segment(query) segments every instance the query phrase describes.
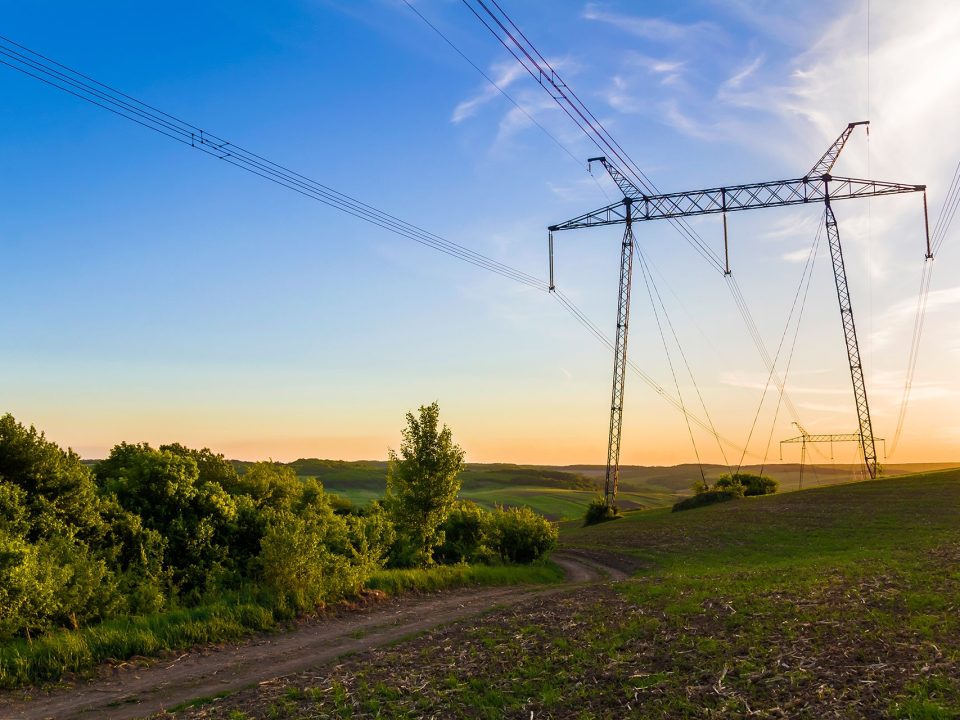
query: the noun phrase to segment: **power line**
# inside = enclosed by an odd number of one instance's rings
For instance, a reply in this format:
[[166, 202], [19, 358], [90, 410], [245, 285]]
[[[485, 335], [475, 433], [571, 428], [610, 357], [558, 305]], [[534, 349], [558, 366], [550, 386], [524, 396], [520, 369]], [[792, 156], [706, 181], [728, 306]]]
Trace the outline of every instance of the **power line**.
[[933, 254], [937, 253], [950, 227], [960, 205], [960, 161], [956, 169], [937, 218], [931, 237], [933, 242]]
[[[695, 414], [687, 410], [679, 400], [671, 395], [668, 391], [633, 361], [628, 359], [627, 365], [642, 381], [676, 409], [688, 416], [690, 420], [719, 441], [739, 452], [761, 459], [759, 455], [749, 452], [734, 441], [718, 433], [713, 426], [712, 421], [705, 421]], [[560, 290], [551, 293], [565, 309], [569, 313], [603, 345], [613, 353], [614, 344], [582, 310]]]
[[[471, 0], [462, 0], [464, 4], [505, 49], [513, 56], [535, 81], [548, 91], [564, 112], [598, 148], [612, 158], [643, 187], [651, 194], [658, 194], [659, 190], [575, 93], [562, 79], [550, 62], [541, 54], [495, 0], [491, 4], [496, 8], [496, 12], [483, 0], [473, 0], [480, 10], [471, 5]], [[694, 250], [717, 270], [722, 273], [726, 269], [718, 256], [685, 220], [670, 219], [671, 223], [685, 238]]]
[[[811, 276], [816, 253], [821, 238], [822, 224], [818, 231], [804, 267], [780, 341], [778, 345], [776, 354], [770, 365], [770, 369], [764, 389], [751, 425], [745, 445], [748, 448], [756, 427], [766, 394], [772, 380], [776, 376], [781, 398], [785, 391], [783, 382], [775, 372], [775, 367], [781, 351], [803, 287], [805, 278], [809, 287], [809, 276]], [[737, 472], [742, 467], [745, 457], [745, 452], [739, 461]], [[805, 305], [806, 291], [803, 295]], [[765, 452], [764, 459], [765, 464], [767, 456]], [[799, 317], [797, 326], [799, 331]]]
[[[809, 270], [806, 275], [806, 281], [794, 331], [794, 334], [784, 371], [784, 385], [780, 386], [780, 391], [764, 454], [764, 461], [760, 471], [761, 476], [766, 463], [781, 404], [785, 397], [785, 385], [792, 363], [799, 335], [800, 326], [810, 287], [816, 258], [820, 243], [822, 226], [820, 227], [808, 257], [808, 264]], [[803, 284], [803, 276], [801, 276], [801, 284]]]
[[[536, 289], [546, 291], [546, 283], [538, 278], [432, 233], [230, 142], [193, 124], [161, 110], [0, 35], [0, 63], [10, 68], [171, 139], [345, 213], [475, 266]], [[558, 296], [565, 308], [601, 342], [609, 347], [610, 343], [599, 330], [573, 303]], [[632, 369], [672, 404], [678, 405], [669, 394], [638, 367], [631, 363]], [[719, 438], [734, 447], [732, 441]]]
[[[565, 145], [499, 84], [495, 81], [445, 34], [416, 8], [409, 0], [402, 0], [408, 8], [412, 11], [448, 45], [495, 89], [519, 111], [537, 127], [563, 152], [578, 165], [582, 167], [582, 163], [569, 148]], [[588, 166], [588, 173], [609, 201], [609, 196], [603, 186], [593, 175]]]
[[652, 288], [678, 350], [682, 359], [699, 400], [712, 433], [717, 440], [719, 449], [725, 465], [731, 470], [723, 445], [719, 441], [714, 424], [698, 384], [695, 378], [689, 361], [681, 343], [678, 334], [666, 308], [664, 301], [653, 275], [654, 266], [650, 258], [635, 244], [636, 252], [642, 266], [649, 277], [649, 283]]
[[433, 23], [429, 20], [408, 0], [403, 0], [409, 9], [413, 12], [447, 44], [494, 88], [518, 110], [528, 118], [534, 124], [577, 164], [581, 165], [580, 161], [561, 141], [539, 122], [521, 105], [455, 44]]
[[920, 341], [925, 320], [925, 315], [932, 277], [933, 263], [929, 261], [924, 261], [913, 326], [907, 364], [907, 368], [895, 430], [888, 455], [892, 456], [897, 449], [904, 425], [918, 359]]
[[[728, 287], [750, 337], [775, 386], [783, 394], [785, 393], [784, 384], [775, 368], [775, 362], [771, 357], [763, 341], [762, 336], [749, 308], [745, 297], [735, 276], [729, 275], [727, 279]], [[793, 419], [799, 423], [798, 413], [789, 395], [784, 394], [784, 401]]]
[[[576, 125], [600, 150], [616, 160], [618, 165], [641, 187], [652, 195], [661, 193], [656, 185], [639, 167], [577, 95], [564, 81], [554, 67], [532, 43], [496, 0], [461, 0], [470, 11], [541, 87], [545, 89]], [[771, 373], [777, 387], [782, 390], [782, 383], [776, 373], [746, 300], [735, 277], [725, 274], [725, 264], [684, 218], [672, 218], [668, 221], [681, 233], [694, 250], [717, 270], [725, 275], [736, 307], [766, 367]], [[795, 419], [800, 420], [790, 399], [787, 395], [784, 400]]]
[[100, 82], [0, 35], [0, 63], [51, 86], [178, 142], [359, 219], [457, 259], [527, 286], [543, 291], [547, 290], [546, 282], [530, 274], [451, 241], [274, 162]]
[[690, 440], [693, 448], [703, 485], [706, 489], [707, 483], [699, 451], [684, 402], [678, 379], [664, 331], [652, 289], [651, 276], [649, 270], [646, 266], [643, 255], [640, 251], [638, 245], [633, 245], [639, 263], [662, 343], [679, 401], [684, 410], [684, 417]]
[[[928, 258], [923, 265], [907, 364], [907, 368], [895, 430], [888, 453], [891, 457], [897, 450], [903, 430], [919, 356], [919, 350], [929, 295], [932, 282], [933, 264]], [[957, 166], [945, 196], [931, 234], [931, 248], [933, 256], [938, 254], [943, 241], [947, 234], [960, 204], [960, 161]]]

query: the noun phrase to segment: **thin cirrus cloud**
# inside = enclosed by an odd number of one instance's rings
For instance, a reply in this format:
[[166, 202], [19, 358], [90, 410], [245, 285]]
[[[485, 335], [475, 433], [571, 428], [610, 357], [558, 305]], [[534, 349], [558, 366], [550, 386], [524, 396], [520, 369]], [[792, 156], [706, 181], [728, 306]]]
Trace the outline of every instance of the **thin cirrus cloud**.
[[[914, 296], [898, 301], [885, 311], [877, 323], [880, 328], [871, 335], [871, 341], [874, 349], [887, 346], [895, 341], [899, 341], [907, 330], [913, 323], [916, 316], [918, 298]], [[926, 307], [927, 317], [942, 309], [954, 307], [960, 303], [960, 286], [931, 291], [928, 296]]]
[[496, 64], [492, 69], [492, 77], [498, 88], [486, 82], [481, 91], [472, 97], [459, 103], [454, 109], [451, 118], [452, 123], [457, 124], [474, 115], [480, 108], [499, 96], [501, 90], [505, 90], [524, 74], [524, 68], [512, 60], [510, 61]]
[[704, 34], [717, 31], [715, 26], [707, 22], [700, 22], [688, 24], [681, 24], [661, 19], [626, 15], [609, 11], [597, 3], [588, 3], [581, 14], [583, 18], [588, 20], [608, 23], [644, 39], [663, 42], [675, 42], [695, 38]]
[[[719, 378], [720, 384], [730, 387], [749, 390], [779, 392], [766, 373], [756, 373], [740, 371], [727, 371], [721, 373]], [[798, 385], [788, 382], [787, 384], [788, 392], [792, 395], [804, 394], [825, 395], [849, 395], [850, 391], [846, 388], [818, 385]], [[813, 375], [818, 375], [823, 373], [807, 373]]]
[[624, 60], [624, 64], [628, 67], [642, 70], [658, 79], [659, 84], [668, 86], [677, 84], [683, 77], [686, 72], [688, 64], [687, 60], [654, 57], [633, 51], [629, 51]]
[[765, 62], [765, 54], [760, 54], [723, 83], [722, 88], [735, 89], [740, 88], [747, 79], [754, 75]]

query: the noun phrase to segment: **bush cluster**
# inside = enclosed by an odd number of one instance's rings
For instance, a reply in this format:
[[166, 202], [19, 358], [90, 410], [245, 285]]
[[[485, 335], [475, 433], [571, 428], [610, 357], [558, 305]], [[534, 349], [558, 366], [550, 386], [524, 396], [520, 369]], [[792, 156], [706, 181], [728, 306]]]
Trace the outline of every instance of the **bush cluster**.
[[714, 490], [723, 490], [728, 489], [744, 496], [757, 496], [776, 493], [779, 483], [771, 477], [749, 473], [732, 473], [721, 475], [714, 484]]
[[681, 511], [727, 501], [746, 496], [756, 496], [776, 493], [779, 482], [767, 476], [747, 473], [722, 474], [715, 482], [712, 487], [705, 486], [698, 483], [694, 489], [696, 494], [673, 505], [673, 512]]
[[[431, 498], [429, 485], [409, 479], [406, 505], [401, 494], [359, 509], [326, 492], [317, 480], [298, 477], [290, 466], [272, 462], [249, 463], [242, 476], [223, 455], [176, 445], [120, 444], [91, 469], [71, 450], [64, 451], [32, 427], [23, 427], [10, 414], [0, 417], [0, 641], [18, 637], [27, 639], [54, 628], [76, 629], [107, 618], [163, 612], [214, 602], [228, 594], [253, 596], [281, 617], [313, 609], [360, 591], [371, 574], [387, 565], [420, 566], [434, 562], [529, 562], [540, 557], [556, 543], [557, 528], [528, 509], [486, 511], [472, 504]], [[447, 479], [444, 498], [459, 489], [459, 484]], [[459, 460], [442, 472], [458, 471]], [[418, 515], [416, 501], [428, 510]]]
[[609, 502], [605, 496], [597, 495], [590, 503], [587, 508], [584, 519], [584, 526], [587, 526], [616, 519], [621, 516], [619, 511], [616, 505]]
[[0, 418], [0, 638], [37, 633], [55, 627], [76, 627], [111, 616], [150, 613], [194, 605], [224, 592], [257, 585], [278, 608], [294, 612], [312, 608], [359, 590], [370, 568], [379, 567], [393, 538], [383, 518], [336, 515], [330, 498], [316, 481], [302, 481], [286, 466], [268, 462], [255, 464], [241, 477], [221, 454], [174, 445], [120, 444], [91, 471], [73, 451], [63, 451], [33, 428], [25, 428], [8, 415]]
[[704, 490], [674, 504], [672, 510], [674, 512], [682, 511], [704, 506], [736, 499], [738, 497], [742, 497], [742, 493], [734, 489], [722, 489], [718, 490]]
[[530, 563], [542, 557], [556, 545], [558, 534], [557, 527], [545, 518], [526, 507], [496, 508], [490, 512], [469, 501], [458, 501], [441, 528], [443, 542], [434, 549], [434, 560], [441, 563], [490, 563], [494, 562], [515, 563]]

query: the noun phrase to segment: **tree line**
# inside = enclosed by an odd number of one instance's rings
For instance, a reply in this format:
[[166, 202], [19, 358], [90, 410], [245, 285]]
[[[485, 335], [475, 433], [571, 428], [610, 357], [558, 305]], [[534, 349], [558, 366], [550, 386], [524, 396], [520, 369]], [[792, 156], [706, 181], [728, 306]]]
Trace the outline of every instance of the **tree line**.
[[556, 543], [556, 527], [527, 508], [487, 510], [457, 499], [463, 456], [434, 403], [408, 415], [399, 452], [390, 452], [386, 496], [359, 509], [336, 498], [315, 479], [298, 477], [291, 467], [269, 461], [252, 464], [241, 475], [223, 455], [180, 445], [119, 444], [91, 469], [78, 455], [47, 440], [42, 432], [18, 423], [12, 415], [0, 416], [0, 638], [30, 637], [56, 627], [78, 628], [107, 618], [193, 606], [228, 592], [242, 592], [279, 613], [296, 614], [359, 593], [372, 573], [384, 567], [423, 567], [438, 563], [479, 562], [492, 563], [529, 562], [543, 556]]

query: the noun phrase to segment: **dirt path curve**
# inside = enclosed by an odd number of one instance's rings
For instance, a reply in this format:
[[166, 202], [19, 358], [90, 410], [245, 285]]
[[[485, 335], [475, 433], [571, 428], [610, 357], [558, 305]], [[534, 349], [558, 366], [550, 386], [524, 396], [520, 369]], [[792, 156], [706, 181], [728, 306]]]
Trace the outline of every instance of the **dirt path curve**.
[[565, 585], [542, 588], [528, 586], [468, 589], [395, 599], [362, 610], [345, 612], [330, 619], [319, 620], [289, 632], [259, 635], [242, 642], [186, 654], [177, 659], [143, 667], [116, 670], [113, 676], [30, 698], [0, 697], [0, 718], [7, 720], [68, 720], [72, 719], [125, 720], [144, 717], [192, 700], [235, 691], [329, 662], [342, 655], [381, 646], [436, 627], [536, 597], [562, 592], [573, 584], [625, 579], [626, 573], [581, 553], [565, 550], [554, 554], [552, 559], [566, 571]]

